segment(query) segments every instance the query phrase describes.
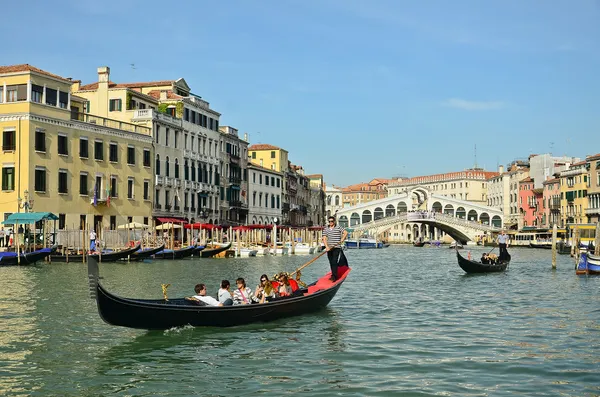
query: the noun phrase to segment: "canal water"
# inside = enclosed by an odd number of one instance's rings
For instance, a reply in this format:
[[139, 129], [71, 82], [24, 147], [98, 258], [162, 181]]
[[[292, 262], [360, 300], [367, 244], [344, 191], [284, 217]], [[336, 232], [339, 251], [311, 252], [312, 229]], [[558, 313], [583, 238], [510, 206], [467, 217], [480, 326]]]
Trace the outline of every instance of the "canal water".
[[[453, 249], [396, 246], [379, 250], [357, 250], [346, 252], [353, 270], [331, 304], [320, 313], [268, 323], [223, 329], [190, 327], [152, 332], [108, 326], [100, 318], [88, 292], [86, 266], [82, 264], [57, 264], [18, 268], [0, 268], [0, 396], [270, 396], [293, 395], [326, 396], [390, 396], [401, 395], [500, 396], [517, 394], [531, 396], [587, 396], [600, 395], [600, 277], [575, 276], [572, 258], [559, 255], [557, 271], [551, 269], [550, 250], [511, 249], [513, 260], [508, 271], [500, 274], [466, 275], [458, 266]], [[131, 297], [161, 298], [161, 283], [170, 283], [169, 297], [191, 295], [195, 284], [203, 281], [214, 295], [222, 278], [245, 277], [253, 289], [261, 274], [293, 269], [309, 260], [309, 256], [190, 260], [100, 265], [104, 284], [115, 294]], [[306, 269], [302, 278], [309, 282], [329, 269], [324, 256]], [[480, 256], [484, 248], [472, 248], [473, 257]]]

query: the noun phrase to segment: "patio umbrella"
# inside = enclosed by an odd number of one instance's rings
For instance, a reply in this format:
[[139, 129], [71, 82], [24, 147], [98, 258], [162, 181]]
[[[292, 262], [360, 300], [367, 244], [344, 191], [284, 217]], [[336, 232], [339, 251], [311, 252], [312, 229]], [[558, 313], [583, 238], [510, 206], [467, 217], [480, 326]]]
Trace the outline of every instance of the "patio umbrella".
[[126, 224], [120, 225], [116, 228], [120, 230], [131, 229], [145, 229], [149, 227], [150, 226], [137, 222], [131, 222]]

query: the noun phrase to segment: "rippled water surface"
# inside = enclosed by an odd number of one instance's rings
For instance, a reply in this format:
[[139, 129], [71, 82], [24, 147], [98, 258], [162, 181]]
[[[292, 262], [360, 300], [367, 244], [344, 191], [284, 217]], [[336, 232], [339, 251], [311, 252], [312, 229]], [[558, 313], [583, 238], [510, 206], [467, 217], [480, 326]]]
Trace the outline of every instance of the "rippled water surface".
[[[94, 302], [88, 297], [87, 268], [81, 264], [57, 264], [18, 268], [0, 268], [0, 395], [11, 396], [193, 396], [290, 395], [333, 396], [443, 395], [464, 396], [538, 395], [591, 396], [600, 395], [600, 277], [576, 277], [571, 257], [559, 256], [558, 270], [552, 271], [549, 250], [512, 249], [513, 262], [506, 274], [467, 275], [458, 267], [454, 252], [446, 248], [418, 248], [402, 246], [378, 250], [357, 250], [347, 252], [353, 271], [327, 309], [315, 314], [268, 323], [224, 329], [187, 327], [163, 332], [134, 330], [109, 326], [99, 318]], [[293, 269], [311, 259], [307, 256], [161, 261], [130, 264], [103, 264], [100, 269], [104, 284], [114, 293], [127, 297], [161, 298], [161, 283], [171, 283], [169, 297], [192, 295], [195, 283], [205, 282], [214, 295], [222, 278], [245, 277], [253, 289], [261, 274]], [[303, 279], [310, 282], [329, 268], [326, 259], [322, 257], [304, 271]], [[483, 251], [473, 247], [474, 258]]]

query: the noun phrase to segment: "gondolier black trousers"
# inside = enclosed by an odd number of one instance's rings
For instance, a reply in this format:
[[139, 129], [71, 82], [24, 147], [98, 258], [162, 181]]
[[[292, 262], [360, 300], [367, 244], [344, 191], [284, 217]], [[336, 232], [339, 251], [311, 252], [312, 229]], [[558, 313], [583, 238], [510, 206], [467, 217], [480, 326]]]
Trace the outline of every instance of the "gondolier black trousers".
[[499, 248], [499, 260], [502, 260], [508, 256], [507, 245], [506, 243], [500, 243], [498, 244]]
[[341, 248], [334, 248], [327, 252], [327, 254], [330, 265], [332, 277], [337, 280], [338, 271], [338, 267], [348, 266], [347, 259]]

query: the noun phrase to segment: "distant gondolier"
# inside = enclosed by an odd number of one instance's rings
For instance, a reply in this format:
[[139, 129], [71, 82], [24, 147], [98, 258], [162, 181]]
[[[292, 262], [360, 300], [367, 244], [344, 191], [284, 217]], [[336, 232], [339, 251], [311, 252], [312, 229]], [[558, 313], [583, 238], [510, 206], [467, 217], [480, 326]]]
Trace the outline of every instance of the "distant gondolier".
[[347, 260], [340, 245], [347, 239], [347, 231], [339, 226], [335, 224], [335, 218], [329, 216], [328, 221], [329, 225], [323, 229], [323, 244], [324, 242], [331, 270], [331, 281], [336, 281], [338, 274], [338, 267], [348, 266]]
[[95, 230], [92, 229], [90, 232], [90, 251], [95, 251], [96, 249], [96, 234]]
[[499, 248], [499, 259], [501, 260], [507, 257], [508, 255], [507, 246], [509, 241], [509, 237], [503, 229], [500, 235], [499, 234], [497, 240]]

